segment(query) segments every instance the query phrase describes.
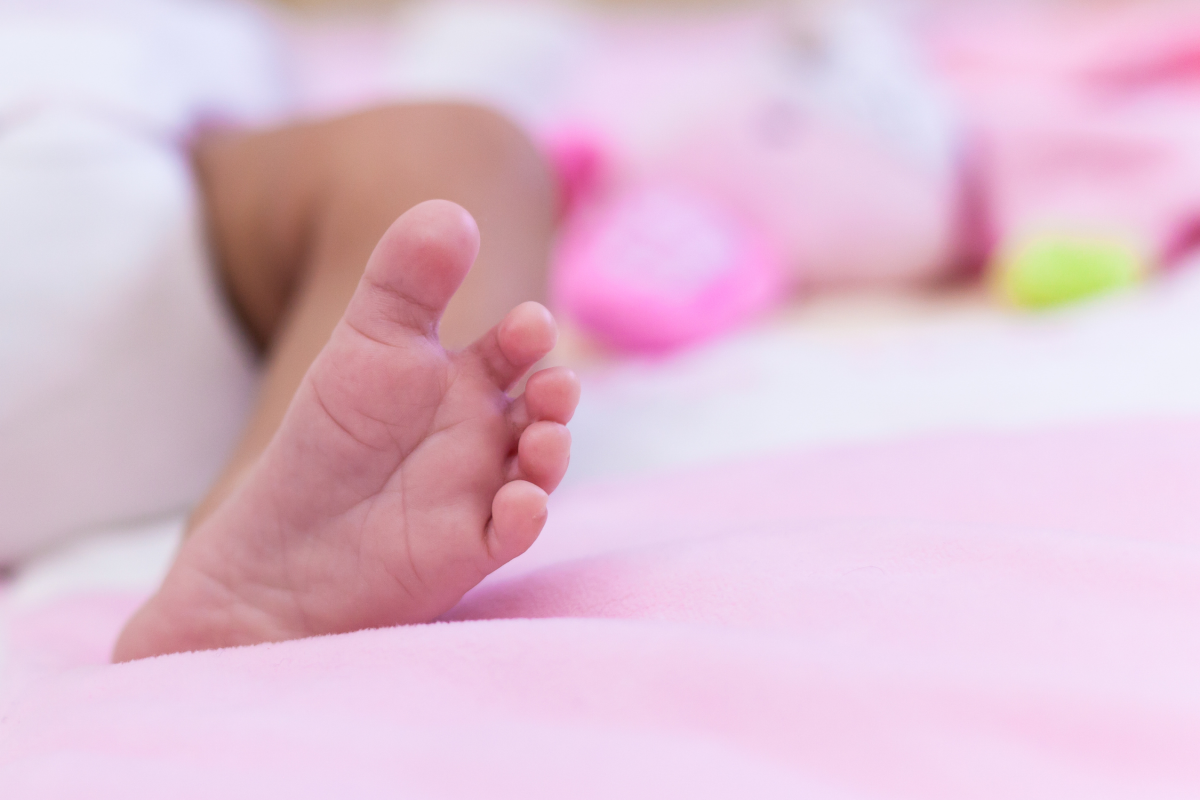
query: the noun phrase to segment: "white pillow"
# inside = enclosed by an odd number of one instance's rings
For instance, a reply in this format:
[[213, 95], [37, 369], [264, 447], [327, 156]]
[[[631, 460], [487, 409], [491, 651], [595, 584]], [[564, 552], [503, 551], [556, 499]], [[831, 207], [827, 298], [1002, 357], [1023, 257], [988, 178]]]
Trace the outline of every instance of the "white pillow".
[[154, 0], [0, 2], [0, 561], [9, 562], [73, 533], [182, 510], [198, 499], [228, 456], [253, 397], [257, 366], [218, 290], [206, 248], [201, 207], [182, 142], [202, 119], [259, 120], [278, 114], [286, 99], [268, 31], [253, 14], [225, 4]]

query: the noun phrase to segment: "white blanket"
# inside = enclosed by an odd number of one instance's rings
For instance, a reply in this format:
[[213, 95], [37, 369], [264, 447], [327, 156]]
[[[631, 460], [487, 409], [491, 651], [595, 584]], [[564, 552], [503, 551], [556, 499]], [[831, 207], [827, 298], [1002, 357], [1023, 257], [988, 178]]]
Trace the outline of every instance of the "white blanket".
[[203, 121], [264, 119], [282, 109], [286, 93], [272, 43], [257, 18], [242, 6], [179, 0], [106, 0], [102, 3], [3, 0], [0, 11], [0, 563], [10, 563], [67, 536], [185, 508], [196, 500], [226, 458], [254, 389], [254, 360], [218, 291], [204, 240], [202, 215], [187, 159], [186, 138]]

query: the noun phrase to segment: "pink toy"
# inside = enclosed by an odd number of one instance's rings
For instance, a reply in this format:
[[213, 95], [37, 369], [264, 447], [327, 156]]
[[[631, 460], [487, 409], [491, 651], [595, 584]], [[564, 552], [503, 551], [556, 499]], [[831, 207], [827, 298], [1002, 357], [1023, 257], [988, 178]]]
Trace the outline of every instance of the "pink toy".
[[609, 203], [576, 215], [560, 241], [553, 287], [554, 302], [605, 343], [628, 350], [653, 351], [672, 348], [707, 337], [736, 326], [773, 305], [783, 294], [785, 283], [781, 261], [756, 229], [741, 222], [717, 201], [665, 185], [650, 185], [627, 191]]
[[572, 79], [571, 101], [551, 126], [561, 131], [545, 137], [562, 182], [567, 217], [555, 264], [554, 297], [560, 309], [598, 339], [620, 349], [663, 351], [714, 336], [755, 318], [798, 288], [860, 283], [909, 283], [945, 274], [956, 249], [956, 161], [950, 128], [917, 68], [908, 63], [894, 31], [876, 16], [832, 12], [821, 18], [782, 21], [771, 14], [741, 14], [689, 22], [600, 26], [589, 60]]

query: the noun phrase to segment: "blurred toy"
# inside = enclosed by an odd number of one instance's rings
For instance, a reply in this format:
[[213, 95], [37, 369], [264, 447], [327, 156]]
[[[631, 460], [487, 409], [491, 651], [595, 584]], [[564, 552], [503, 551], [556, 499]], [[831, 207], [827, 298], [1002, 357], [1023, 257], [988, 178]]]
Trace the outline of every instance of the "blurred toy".
[[743, 16], [658, 27], [608, 27], [587, 68], [578, 75], [565, 126], [570, 135], [548, 135], [570, 201], [555, 265], [553, 296], [560, 308], [600, 340], [626, 350], [657, 350], [684, 345], [742, 325], [797, 289], [838, 284], [912, 282], [944, 275], [954, 251], [955, 143], [948, 117], [896, 31], [881, 17], [840, 7], [815, 16]]
[[795, 290], [841, 284], [909, 283], [945, 275], [956, 251], [957, 140], [950, 116], [901, 29], [880, 13], [846, 4], [785, 3], [754, 11], [670, 17], [574, 15], [561, 8], [526, 4], [444, 3], [409, 12], [394, 81], [405, 97], [458, 97], [495, 104], [539, 133], [559, 168], [566, 199], [563, 232], [552, 275], [553, 296], [560, 309], [601, 340], [625, 350], [660, 350], [684, 345], [741, 325]]
[[742, 223], [719, 202], [692, 192], [679, 192], [668, 186], [647, 186], [626, 190], [610, 202], [573, 221], [563, 236], [556, 254], [555, 299], [577, 322], [609, 345], [629, 350], [656, 351], [674, 348], [732, 328], [773, 305], [784, 292], [785, 278], [781, 261], [756, 228]]
[[1078, 238], [1043, 236], [1024, 243], [1020, 248], [998, 257], [993, 279], [1001, 296], [1016, 305], [1033, 309], [1053, 307], [1120, 290], [1138, 283], [1149, 269], [1146, 263], [1124, 241], [1096, 238]]
[[1023, 308], [1046, 309], [1128, 288], [1180, 263], [1196, 249], [1200, 205], [1200, 13], [1193, 6], [1130, 5], [1060, 9], [999, 7], [947, 19], [928, 41], [981, 149], [981, 182], [994, 242], [989, 279], [1004, 300]]
[[1131, 286], [1194, 250], [1200, 228], [1200, 14], [1184, 7], [1063, 10], [1000, 7], [938, 13], [938, 24], [921, 28], [919, 39], [873, 6], [848, 3], [778, 3], [768, 9], [699, 16], [607, 16], [530, 3], [444, 2], [409, 13], [394, 78], [401, 97], [459, 97], [502, 107], [545, 140], [563, 180], [565, 217], [551, 282], [559, 308], [598, 338], [624, 350], [661, 350], [701, 340], [753, 319], [792, 292], [841, 285], [914, 284], [951, 276], [971, 261], [1006, 302], [1024, 308], [1050, 308]]

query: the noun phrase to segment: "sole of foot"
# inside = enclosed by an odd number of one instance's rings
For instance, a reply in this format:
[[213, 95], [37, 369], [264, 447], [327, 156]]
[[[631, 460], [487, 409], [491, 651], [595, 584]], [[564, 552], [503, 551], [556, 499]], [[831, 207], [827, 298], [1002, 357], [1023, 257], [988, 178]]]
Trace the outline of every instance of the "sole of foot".
[[571, 371], [557, 367], [532, 374], [518, 397], [509, 392], [554, 346], [558, 332], [549, 311], [535, 303], [524, 303], [467, 349], [450, 353], [438, 343], [437, 326], [442, 313], [476, 257], [480, 240], [473, 220], [462, 208], [441, 200], [415, 206], [394, 223], [376, 246], [353, 298], [329, 340], [307, 372], [271, 442], [234, 492], [189, 534], [160, 590], [130, 620], [113, 651], [116, 662], [179, 651], [207, 649], [430, 621], [451, 608], [473, 585], [532, 545], [545, 523], [547, 499], [567, 470], [571, 443], [566, 426], [579, 400], [579, 382]]

